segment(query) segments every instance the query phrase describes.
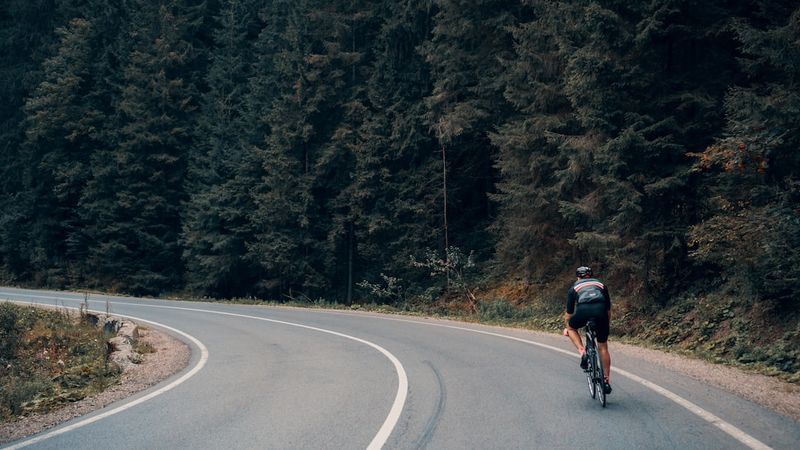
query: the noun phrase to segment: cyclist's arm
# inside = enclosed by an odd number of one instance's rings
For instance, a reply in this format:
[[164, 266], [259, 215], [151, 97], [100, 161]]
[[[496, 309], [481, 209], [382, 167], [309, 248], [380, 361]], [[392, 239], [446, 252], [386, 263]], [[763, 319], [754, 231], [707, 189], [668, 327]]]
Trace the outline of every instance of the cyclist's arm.
[[568, 293], [565, 311], [565, 324], [568, 329], [569, 327], [568, 322], [572, 315], [574, 314], [576, 301], [576, 294], [574, 290], [570, 289]]

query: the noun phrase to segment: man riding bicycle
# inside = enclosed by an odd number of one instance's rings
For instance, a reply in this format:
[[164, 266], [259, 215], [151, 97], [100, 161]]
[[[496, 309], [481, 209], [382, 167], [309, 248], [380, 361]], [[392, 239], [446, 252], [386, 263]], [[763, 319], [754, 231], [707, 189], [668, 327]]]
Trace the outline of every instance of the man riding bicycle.
[[570, 287], [567, 297], [565, 317], [566, 328], [565, 332], [581, 355], [580, 367], [585, 370], [588, 363], [584, 346], [577, 330], [586, 325], [590, 319], [594, 319], [598, 350], [605, 375], [604, 390], [607, 395], [611, 392], [610, 377], [610, 369], [611, 361], [607, 343], [609, 331], [611, 300], [606, 286], [598, 280], [592, 277], [592, 268], [581, 266], [576, 271], [577, 281]]

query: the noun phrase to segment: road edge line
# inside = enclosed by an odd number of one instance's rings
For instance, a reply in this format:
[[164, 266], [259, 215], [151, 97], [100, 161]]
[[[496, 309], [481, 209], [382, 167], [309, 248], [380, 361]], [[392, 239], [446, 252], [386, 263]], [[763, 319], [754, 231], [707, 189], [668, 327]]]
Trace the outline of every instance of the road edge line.
[[134, 306], [140, 306], [152, 308], [173, 309], [252, 319], [286, 325], [333, 335], [355, 341], [371, 347], [385, 356], [393, 365], [398, 378], [398, 386], [396, 395], [387, 417], [375, 436], [368, 446], [366, 450], [379, 450], [385, 445], [398, 422], [406, 401], [408, 392], [408, 378], [402, 363], [390, 352], [384, 348], [372, 342], [347, 334], [322, 328], [291, 322], [243, 314], [194, 308], [177, 307], [162, 305], [151, 305], [115, 302], [111, 304]]

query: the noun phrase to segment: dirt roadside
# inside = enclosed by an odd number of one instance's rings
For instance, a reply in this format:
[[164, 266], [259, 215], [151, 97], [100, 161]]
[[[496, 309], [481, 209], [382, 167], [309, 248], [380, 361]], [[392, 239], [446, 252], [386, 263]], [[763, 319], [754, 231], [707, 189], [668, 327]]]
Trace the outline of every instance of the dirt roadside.
[[124, 372], [119, 383], [102, 392], [45, 414], [38, 414], [21, 418], [11, 422], [0, 424], [0, 445], [40, 432], [64, 422], [102, 408], [114, 402], [127, 398], [156, 384], [181, 370], [188, 364], [190, 357], [190, 350], [186, 344], [167, 334], [157, 330], [139, 327], [139, 341], [150, 345], [156, 352], [146, 353], [141, 364], [131, 364]]
[[800, 385], [789, 383], [774, 377], [748, 372], [738, 368], [708, 362], [676, 354], [649, 349], [627, 344], [611, 343], [609, 347], [612, 354], [621, 353], [642, 359], [653, 364], [685, 375], [737, 395], [800, 422]]

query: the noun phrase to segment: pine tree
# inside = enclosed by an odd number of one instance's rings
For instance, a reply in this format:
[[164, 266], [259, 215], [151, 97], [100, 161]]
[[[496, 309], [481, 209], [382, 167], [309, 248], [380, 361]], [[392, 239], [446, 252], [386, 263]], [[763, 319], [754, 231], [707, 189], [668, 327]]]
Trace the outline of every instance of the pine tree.
[[251, 241], [253, 233], [247, 216], [255, 207], [250, 192], [260, 180], [261, 173], [252, 148], [252, 124], [247, 122], [246, 101], [249, 95], [249, 80], [253, 75], [254, 60], [252, 50], [259, 24], [257, 15], [259, 2], [251, 0], [232, 0], [225, 3], [217, 19], [218, 27], [213, 34], [214, 44], [210, 57], [210, 65], [206, 81], [208, 92], [204, 93], [200, 120], [199, 141], [192, 154], [186, 188], [190, 198], [185, 208], [182, 237], [183, 258], [185, 262], [187, 287], [194, 292], [226, 297], [252, 295], [257, 270], [246, 258], [246, 242]]
[[409, 255], [423, 253], [425, 249], [436, 248], [441, 234], [441, 169], [435, 141], [424, 120], [425, 111], [424, 97], [430, 93], [431, 83], [427, 65], [416, 49], [430, 36], [432, 12], [427, 1], [410, 0], [405, 2], [388, 2], [379, 32], [375, 39], [374, 57], [366, 84], [367, 103], [363, 121], [355, 131], [353, 153], [355, 159], [351, 182], [341, 197], [346, 198], [353, 227], [349, 237], [355, 241], [356, 265], [353, 277], [355, 281], [382, 282], [382, 273], [403, 280], [404, 288], [419, 291], [429, 280], [420, 280], [409, 264]]
[[90, 250], [89, 263], [100, 284], [134, 293], [159, 293], [180, 284], [181, 269], [178, 239], [180, 228], [180, 211], [188, 150], [191, 143], [191, 128], [198, 96], [192, 81], [195, 76], [189, 69], [196, 55], [191, 36], [201, 17], [201, 8], [175, 0], [167, 3], [134, 2], [129, 5], [130, 21], [126, 29], [132, 44], [130, 54], [125, 57], [114, 132], [110, 133], [108, 148], [94, 153], [92, 164], [93, 181], [87, 187], [82, 201], [90, 226], [87, 232], [94, 245]]
[[648, 91], [647, 83], [650, 75], [642, 70], [643, 64], [636, 51], [634, 39], [636, 11], [628, 11], [625, 6], [606, 2], [587, 1], [563, 6], [561, 12], [565, 28], [558, 40], [561, 54], [565, 58], [564, 91], [571, 105], [577, 126], [561, 137], [560, 152], [566, 156], [567, 168], [559, 174], [564, 182], [562, 188], [566, 195], [559, 203], [559, 212], [573, 228], [574, 233], [569, 242], [575, 249], [572, 254], [573, 264], [591, 264], [609, 277], [624, 291], [634, 288], [615, 279], [617, 275], [636, 273], [635, 280], [653, 280], [640, 271], [657, 265], [645, 260], [647, 240], [641, 239], [644, 190], [641, 182], [649, 167], [645, 166], [644, 171], [638, 171], [631, 167], [647, 155], [649, 144], [644, 134], [653, 121], [640, 107]]
[[324, 54], [314, 55], [315, 60], [314, 67], [320, 72], [315, 81], [335, 88], [325, 99], [325, 108], [332, 112], [327, 117], [321, 131], [327, 135], [314, 165], [314, 200], [320, 207], [320, 217], [330, 217], [323, 230], [326, 234], [325, 276], [331, 280], [331, 293], [351, 304], [353, 297], [353, 290], [360, 267], [359, 243], [363, 234], [358, 222], [361, 215], [359, 197], [368, 194], [355, 186], [359, 175], [358, 160], [365, 144], [358, 130], [370, 115], [365, 80], [368, 76], [373, 57], [373, 49], [380, 18], [375, 12], [381, 10], [368, 2], [355, 1], [331, 6], [321, 11], [329, 31], [321, 36], [324, 44]]
[[491, 144], [488, 133], [493, 130], [493, 124], [503, 119], [511, 110], [502, 95], [503, 87], [499, 80], [502, 69], [501, 60], [509, 58], [513, 50], [509, 27], [515, 24], [520, 7], [518, 2], [495, 0], [472, 1], [442, 0], [435, 2], [437, 7], [431, 39], [422, 46], [422, 51], [431, 69], [433, 89], [426, 102], [429, 109], [428, 122], [439, 142], [443, 179], [443, 246], [460, 245], [486, 251], [491, 244], [484, 230], [493, 216], [493, 208], [486, 194], [493, 191], [495, 150]]
[[800, 216], [797, 206], [800, 201], [800, 158], [796, 152], [800, 142], [797, 118], [800, 107], [800, 55], [797, 48], [800, 37], [800, 10], [791, 2], [768, 2], [756, 10], [763, 14], [740, 17], [732, 25], [743, 52], [740, 62], [747, 77], [741, 84], [730, 89], [725, 99], [726, 126], [721, 138], [697, 155], [696, 170], [704, 174], [704, 186], [710, 192], [702, 211], [703, 221], [693, 226], [691, 232], [694, 260], [710, 268], [715, 273], [724, 272], [746, 282], [761, 297], [792, 302], [795, 285], [800, 277]]
[[528, 2], [530, 21], [523, 22], [513, 28], [515, 55], [504, 62], [504, 72], [501, 79], [505, 84], [504, 95], [516, 112], [491, 135], [493, 143], [500, 151], [496, 162], [501, 176], [497, 186], [498, 192], [494, 197], [499, 206], [499, 213], [493, 227], [497, 236], [496, 259], [496, 270], [503, 275], [514, 274], [526, 283], [550, 281], [563, 270], [571, 251], [568, 240], [571, 236], [571, 228], [559, 212], [560, 202], [568, 198], [564, 188], [570, 179], [567, 169], [568, 151], [561, 150], [570, 142], [559, 137], [577, 134], [577, 123], [571, 103], [564, 93], [566, 57], [560, 53], [559, 39], [564, 27], [565, 7], [554, 2]]
[[268, 110], [265, 125], [269, 130], [265, 140], [261, 145], [261, 163], [265, 173], [260, 187], [255, 196], [256, 208], [250, 219], [256, 231], [255, 240], [248, 245], [248, 257], [258, 262], [266, 273], [260, 283], [261, 288], [273, 294], [287, 293], [291, 296], [298, 291], [306, 295], [322, 291], [326, 284], [322, 259], [324, 236], [318, 233], [318, 205], [314, 200], [313, 190], [314, 182], [313, 164], [317, 158], [321, 133], [317, 121], [327, 116], [321, 111], [325, 98], [335, 87], [314, 84], [321, 72], [318, 65], [324, 59], [318, 52], [322, 49], [320, 40], [314, 37], [325, 30], [316, 26], [311, 3], [307, 1], [275, 1], [262, 10], [261, 16], [265, 26], [256, 45], [256, 51], [267, 65], [258, 72], [259, 84], [271, 90], [274, 96]]
[[29, 170], [25, 160], [29, 157], [22, 148], [25, 137], [24, 112], [22, 107], [41, 80], [41, 64], [48, 55], [49, 45], [55, 40], [54, 29], [60, 25], [60, 17], [53, 0], [7, 0], [0, 3], [0, 279], [9, 281], [29, 279], [33, 276], [30, 263], [33, 252], [29, 230], [32, 213], [29, 208], [34, 202], [33, 193], [28, 189], [24, 174]]
[[[86, 253], [79, 235], [85, 226], [78, 212], [78, 205], [82, 190], [90, 177], [89, 160], [91, 152], [98, 144], [99, 129], [102, 125], [103, 115], [91, 100], [95, 83], [93, 72], [93, 58], [95, 54], [93, 43], [94, 29], [87, 19], [71, 19], [68, 26], [56, 30], [59, 40], [55, 54], [43, 63], [44, 78], [25, 105], [27, 127], [25, 144], [29, 174], [27, 190], [32, 194], [30, 234], [32, 249], [32, 269], [44, 278], [41, 282], [50, 285], [63, 286], [68, 282], [78, 281], [79, 274], [74, 269]], [[72, 267], [71, 273], [64, 273]]]
[[[708, 34], [709, 29], [721, 30], [729, 12], [717, 4], [691, 5], [664, 1], [644, 5], [613, 2], [586, 1], [549, 5], [547, 16], [560, 30], [553, 39], [563, 64], [563, 91], [569, 102], [573, 121], [571, 126], [550, 135], [549, 139], [559, 144], [559, 214], [575, 233], [568, 241], [573, 251], [566, 247], [560, 259], [569, 265], [591, 263], [613, 279], [621, 290], [638, 294], [661, 292], [679, 280], [686, 255], [685, 234], [694, 209], [691, 191], [690, 162], [686, 155], [697, 142], [697, 136], [712, 136], [719, 128], [717, 108], [727, 79], [697, 85], [708, 69], [702, 60], [715, 67], [731, 67], [734, 55], [723, 34]], [[712, 57], [705, 57], [692, 50], [704, 46], [720, 50]], [[630, 284], [626, 280], [647, 280], [641, 284]]]

